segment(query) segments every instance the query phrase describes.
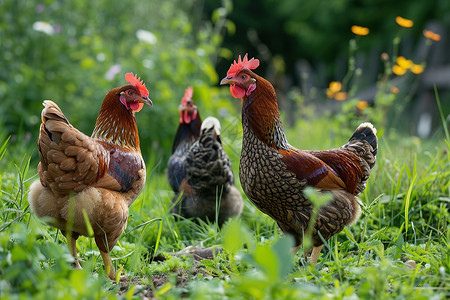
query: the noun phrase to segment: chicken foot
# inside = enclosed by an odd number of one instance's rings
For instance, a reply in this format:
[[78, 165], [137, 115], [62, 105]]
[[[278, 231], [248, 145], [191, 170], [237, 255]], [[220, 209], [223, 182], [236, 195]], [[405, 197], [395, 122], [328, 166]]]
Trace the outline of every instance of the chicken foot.
[[[323, 247], [323, 245], [319, 245], [321, 246], [316, 246], [312, 248], [312, 250], [308, 251], [311, 253], [305, 254], [305, 258], [306, 260], [306, 256], [309, 255], [309, 260], [312, 265], [316, 265], [317, 263], [317, 261]], [[290, 249], [290, 253], [294, 255], [297, 253], [301, 246], [302, 245], [298, 245], [298, 246], [293, 247]]]
[[102, 257], [104, 264], [106, 273], [109, 278], [114, 281], [116, 280], [116, 276], [112, 262], [111, 258], [108, 252], [104, 252], [100, 250], [100, 253]]
[[114, 267], [112, 263], [111, 257], [108, 252], [103, 252], [101, 249], [100, 252], [100, 256], [101, 254], [103, 261], [104, 266], [105, 264], [105, 268], [106, 276], [108, 276], [112, 281], [116, 281], [116, 272], [114, 271]]
[[[79, 236], [73, 233], [69, 236], [71, 237], [66, 236], [69, 250], [70, 250], [71, 255], [75, 258], [74, 265], [75, 269], [82, 269], [81, 265], [80, 265], [76, 248], [76, 241], [78, 237]], [[111, 258], [108, 252], [104, 252], [100, 250], [100, 253], [102, 257], [104, 263], [105, 269], [105, 271], [107, 275], [111, 280], [115, 281], [116, 278], [114, 269]], [[66, 235], [65, 231], [63, 234]]]

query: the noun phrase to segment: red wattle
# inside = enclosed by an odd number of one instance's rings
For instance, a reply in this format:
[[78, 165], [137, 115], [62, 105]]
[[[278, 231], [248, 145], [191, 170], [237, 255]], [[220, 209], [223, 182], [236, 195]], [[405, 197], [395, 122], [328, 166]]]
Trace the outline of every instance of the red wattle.
[[232, 85], [230, 85], [230, 91], [233, 97], [236, 98], [243, 98], [245, 95], [245, 89], [244, 89], [241, 87], [234, 84]]
[[130, 103], [129, 104], [130, 108], [134, 111], [137, 112], [142, 109], [143, 105], [143, 103], [136, 102], [132, 102]]
[[190, 116], [188, 111], [185, 111], [184, 114], [184, 123], [186, 124], [190, 124], [191, 120], [191, 116]]
[[139, 103], [139, 106], [137, 110], [135, 110], [135, 112], [139, 112], [144, 106], [144, 103]]

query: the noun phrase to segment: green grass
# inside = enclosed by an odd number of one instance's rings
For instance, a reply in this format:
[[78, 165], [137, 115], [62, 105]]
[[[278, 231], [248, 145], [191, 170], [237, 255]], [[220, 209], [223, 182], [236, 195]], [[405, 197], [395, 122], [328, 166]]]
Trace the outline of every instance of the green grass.
[[[220, 229], [215, 224], [197, 223], [187, 220], [176, 221], [168, 211], [172, 195], [164, 174], [165, 163], [151, 153], [147, 162], [147, 183], [142, 193], [131, 207], [127, 229], [112, 251], [113, 262], [123, 277], [118, 284], [105, 279], [102, 260], [92, 239], [81, 237], [77, 245], [84, 270], [73, 270], [65, 239], [57, 230], [46, 226], [29, 213], [27, 198], [27, 187], [36, 177], [36, 162], [29, 163], [34, 149], [21, 150], [13, 143], [0, 141], [1, 186], [0, 219], [0, 299], [61, 299], [66, 297], [91, 299], [116, 298], [137, 299], [150, 296], [163, 299], [177, 299], [181, 297], [197, 299], [295, 299], [307, 297], [325, 299], [443, 299], [450, 296], [449, 206], [450, 202], [450, 147], [443, 138], [435, 138], [427, 141], [380, 131], [380, 143], [377, 163], [365, 191], [360, 197], [363, 213], [359, 221], [328, 241], [316, 267], [305, 262], [301, 250], [294, 259], [287, 253], [293, 241], [281, 233], [273, 220], [258, 211], [246, 199], [243, 216]], [[317, 121], [301, 122], [287, 132], [290, 142], [297, 147], [307, 149], [323, 149], [343, 144], [353, 128], [336, 129], [334, 122]], [[224, 142], [237, 176], [241, 129], [237, 119], [224, 121]], [[172, 254], [190, 245], [201, 247], [223, 246], [224, 250], [210, 259], [197, 261], [188, 255], [176, 256]], [[152, 260], [155, 255], [164, 259]]]

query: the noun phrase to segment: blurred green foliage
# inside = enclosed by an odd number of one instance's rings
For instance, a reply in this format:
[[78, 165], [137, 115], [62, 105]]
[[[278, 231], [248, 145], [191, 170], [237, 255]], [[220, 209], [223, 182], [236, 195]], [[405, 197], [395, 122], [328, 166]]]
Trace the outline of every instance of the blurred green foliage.
[[52, 1], [25, 1], [1, 0], [0, 5], [0, 53], [0, 97], [3, 101], [0, 107], [1, 127], [4, 134], [17, 134], [31, 132], [27, 137], [34, 142], [37, 138], [42, 100], [51, 99], [57, 103], [74, 126], [90, 136], [104, 96], [112, 88], [126, 84], [124, 74], [131, 71], [138, 74], [147, 84], [154, 107], [145, 109], [136, 115], [144, 157], [154, 150], [167, 156], [173, 137], [178, 124], [178, 106], [186, 87], [191, 84], [194, 88], [194, 100], [201, 110], [217, 114], [219, 108], [234, 112], [231, 102], [222, 97], [227, 91], [213, 87], [219, 81], [213, 63], [220, 50], [222, 28], [231, 24], [225, 19], [230, 6], [229, 1], [223, 1], [223, 8], [219, 4], [212, 21], [202, 19], [201, 0], [140, 1]]
[[[430, 21], [439, 21], [446, 29], [450, 28], [450, 19], [448, 15], [450, 8], [450, 2], [446, 0], [403, 0], [397, 1], [375, 0], [342, 0], [290, 1], [262, 0], [257, 3], [250, 1], [233, 1], [234, 8], [229, 17], [235, 24], [235, 33], [225, 39], [224, 44], [234, 52], [248, 52], [252, 55], [259, 55], [268, 60], [271, 56], [282, 55], [289, 74], [294, 74], [295, 63], [300, 59], [306, 59], [323, 75], [334, 75], [337, 71], [342, 75], [346, 71], [335, 67], [342, 67], [341, 60], [345, 66], [349, 48], [348, 41], [353, 35], [350, 30], [351, 25], [358, 25], [370, 28], [371, 39], [362, 42], [360, 47], [364, 52], [383, 51], [389, 48], [395, 35], [395, 16], [401, 16], [414, 20], [414, 27], [405, 36], [411, 40], [405, 47], [405, 51], [413, 51], [414, 45], [421, 36], [424, 26]], [[213, 10], [216, 4], [216, 0], [206, 0], [207, 8]], [[228, 68], [228, 62], [224, 62], [223, 67]], [[294, 77], [295, 81], [301, 80]]]
[[[401, 52], [411, 50], [427, 20], [438, 19], [444, 27], [450, 25], [445, 13], [450, 9], [448, 1], [438, 0], [429, 1], [413, 0], [402, 4], [380, 0], [348, 1], [284, 1], [280, 3], [269, 0], [259, 2], [223, 0], [179, 0], [134, 2], [130, 0], [120, 1], [59, 1], [55, 0], [27, 1], [0, 0], [0, 66], [0, 98], [0, 139], [12, 134], [11, 144], [19, 141], [22, 148], [34, 144], [37, 137], [42, 100], [51, 99], [57, 103], [74, 126], [87, 134], [91, 133], [104, 95], [112, 88], [125, 84], [123, 74], [131, 71], [138, 74], [147, 84], [154, 107], [145, 109], [136, 115], [145, 159], [151, 153], [163, 161], [168, 157], [178, 121], [177, 107], [186, 87], [191, 84], [194, 88], [194, 99], [202, 116], [217, 115], [233, 132], [237, 131], [239, 114], [236, 109], [239, 101], [231, 101], [227, 89], [218, 87], [217, 83], [238, 53], [249, 53], [260, 58], [262, 62], [258, 72], [272, 81], [278, 90], [281, 110], [287, 110], [286, 123], [292, 126], [301, 118], [315, 117], [314, 109], [306, 107], [305, 100], [319, 100], [325, 96], [316, 88], [325, 89], [330, 80], [342, 80], [349, 67], [348, 59], [357, 59], [365, 51], [390, 51], [397, 26], [394, 21], [396, 14], [414, 19], [415, 27], [402, 34]], [[378, 81], [373, 72], [374, 68], [383, 72], [378, 56], [368, 60], [368, 67], [350, 83], [360, 88]], [[348, 56], [348, 42], [353, 36], [349, 29], [353, 23], [371, 28], [370, 38], [358, 40], [358, 53]], [[295, 70], [295, 61], [306, 58], [313, 66], [316, 86], [306, 91], [303, 85], [305, 80]], [[368, 120], [378, 112], [386, 115], [385, 110], [370, 107], [360, 118]], [[354, 103], [343, 108], [345, 118], [355, 114]], [[327, 101], [327, 110], [335, 112], [335, 104]], [[33, 163], [38, 156], [33, 152]]]

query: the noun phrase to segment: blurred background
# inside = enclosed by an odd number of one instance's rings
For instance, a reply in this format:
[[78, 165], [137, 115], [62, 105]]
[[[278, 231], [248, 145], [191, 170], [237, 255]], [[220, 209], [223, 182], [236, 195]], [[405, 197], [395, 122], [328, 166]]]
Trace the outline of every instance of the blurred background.
[[[319, 120], [334, 128], [354, 128], [360, 121], [370, 121], [386, 135], [408, 135], [422, 138], [443, 137], [440, 113], [446, 118], [450, 112], [450, 0], [411, 0], [407, 1], [367, 0], [335, 0], [237, 1], [191, 0], [141, 1], [121, 0], [73, 1], [53, 0], [31, 1], [0, 0], [0, 140], [11, 136], [9, 148], [14, 144], [23, 151], [17, 156], [30, 157], [37, 164], [36, 142], [43, 100], [51, 99], [59, 105], [73, 125], [87, 134], [91, 133], [103, 98], [110, 89], [125, 84], [124, 73], [133, 71], [147, 83], [154, 106], [141, 111], [137, 116], [143, 154], [161, 162], [158, 172], [164, 170], [178, 122], [178, 105], [187, 86], [194, 86], [194, 99], [204, 119], [207, 115], [215, 115], [223, 122], [229, 144], [239, 140], [240, 128], [240, 102], [231, 97], [227, 88], [217, 85], [234, 59], [246, 53], [261, 60], [257, 73], [274, 83], [286, 127], [295, 130], [299, 123], [321, 126]], [[362, 35], [351, 30], [354, 24], [369, 29], [368, 34]], [[398, 22], [397, 16], [410, 20], [414, 24]], [[441, 110], [437, 106], [435, 88], [439, 95]]]

